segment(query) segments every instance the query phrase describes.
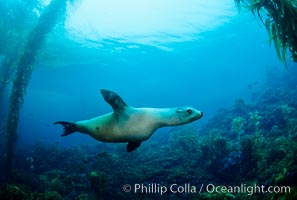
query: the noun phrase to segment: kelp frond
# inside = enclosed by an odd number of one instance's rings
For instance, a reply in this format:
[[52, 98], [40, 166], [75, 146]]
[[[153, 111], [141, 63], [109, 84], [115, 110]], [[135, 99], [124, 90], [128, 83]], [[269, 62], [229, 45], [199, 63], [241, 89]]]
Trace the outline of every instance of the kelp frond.
[[293, 60], [297, 63], [297, 0], [234, 0], [238, 8], [241, 9], [241, 8], [250, 10], [254, 16], [259, 18], [266, 28], [270, 39], [270, 44], [273, 42], [277, 54], [280, 60], [286, 63], [286, 54], [289, 49]]

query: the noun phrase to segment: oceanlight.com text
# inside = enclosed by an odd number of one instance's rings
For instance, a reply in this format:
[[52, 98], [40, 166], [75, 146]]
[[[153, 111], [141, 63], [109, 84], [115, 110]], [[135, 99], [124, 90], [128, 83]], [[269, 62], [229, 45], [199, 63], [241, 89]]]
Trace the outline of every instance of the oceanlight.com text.
[[273, 186], [255, 185], [257, 184], [251, 185], [242, 184], [239, 186], [216, 186], [213, 184], [210, 184], [206, 185], [206, 191], [209, 193], [229, 193], [233, 194], [240, 193], [245, 193], [248, 195], [252, 195], [258, 193], [258, 194], [261, 193], [265, 194], [266, 193], [290, 193], [290, 187], [288, 186]]
[[127, 193], [129, 192], [137, 194], [137, 193], [146, 194], [156, 194], [163, 195], [168, 193], [175, 194], [185, 194], [210, 193], [234, 194], [240, 193], [250, 195], [264, 193], [262, 194], [271, 193], [290, 193], [291, 188], [288, 186], [270, 186], [258, 185], [254, 184], [252, 185], [242, 184], [235, 186], [218, 185], [210, 184], [202, 184], [198, 186], [193, 185], [189, 183], [182, 184], [178, 184], [174, 183], [169, 185], [164, 185], [156, 183], [147, 184], [139, 183], [134, 184], [126, 184], [122, 186], [123, 191]]

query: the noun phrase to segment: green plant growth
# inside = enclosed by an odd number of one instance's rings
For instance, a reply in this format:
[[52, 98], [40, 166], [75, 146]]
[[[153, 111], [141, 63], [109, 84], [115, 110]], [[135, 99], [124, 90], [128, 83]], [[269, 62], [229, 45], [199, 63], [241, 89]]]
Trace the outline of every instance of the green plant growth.
[[29, 197], [29, 195], [21, 188], [14, 185], [12, 185], [8, 184], [1, 192], [0, 195], [2, 199], [10, 200], [19, 199], [28, 199]]
[[[232, 119], [232, 123], [231, 130], [237, 134], [239, 144], [240, 144], [242, 134], [244, 133], [244, 127], [246, 123], [246, 120], [242, 117], [236, 117]], [[237, 145], [239, 146], [241, 145]], [[239, 147], [238, 148], [239, 150]]]
[[25, 0], [15, 1], [6, 0], [2, 0], [0, 4], [0, 36], [1, 34], [0, 43], [0, 55], [3, 55], [3, 59], [0, 68], [0, 102], [3, 97], [3, 92], [7, 84], [12, 80], [14, 68], [12, 67], [15, 63], [24, 39], [28, 36], [28, 27], [33, 27], [31, 25], [35, 23], [39, 16], [32, 10], [41, 11], [40, 1], [36, 0], [33, 0], [29, 2]]
[[245, 8], [251, 11], [254, 16], [258, 16], [261, 21], [265, 26], [269, 35], [271, 41], [273, 41], [277, 54], [280, 60], [286, 63], [285, 59], [287, 50], [289, 50], [291, 54], [293, 61], [297, 62], [297, 0], [235, 0], [236, 5], [240, 8]]
[[23, 102], [24, 97], [26, 90], [28, 84], [32, 73], [33, 67], [37, 54], [41, 48], [46, 36], [52, 29], [56, 24], [59, 18], [59, 16], [65, 13], [66, 5], [66, 0], [53, 0], [48, 6], [42, 14], [35, 28], [31, 33], [28, 38], [18, 57], [16, 63], [16, 73], [12, 88], [9, 105], [9, 109], [5, 134], [5, 161], [6, 179], [10, 181], [12, 174], [12, 164], [15, 144], [17, 140], [17, 128], [20, 108]]
[[262, 170], [265, 166], [265, 162], [263, 149], [264, 137], [262, 133], [261, 133], [259, 128], [260, 124], [260, 119], [262, 118], [257, 111], [250, 113], [250, 118], [253, 122], [255, 127], [255, 144], [257, 159], [257, 166], [258, 172]]

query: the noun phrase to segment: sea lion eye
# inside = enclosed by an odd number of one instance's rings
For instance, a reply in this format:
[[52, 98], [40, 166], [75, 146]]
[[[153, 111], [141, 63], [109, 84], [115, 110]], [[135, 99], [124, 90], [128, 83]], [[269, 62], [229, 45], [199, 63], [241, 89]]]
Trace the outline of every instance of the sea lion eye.
[[187, 113], [190, 114], [192, 114], [192, 110], [191, 109], [187, 109]]

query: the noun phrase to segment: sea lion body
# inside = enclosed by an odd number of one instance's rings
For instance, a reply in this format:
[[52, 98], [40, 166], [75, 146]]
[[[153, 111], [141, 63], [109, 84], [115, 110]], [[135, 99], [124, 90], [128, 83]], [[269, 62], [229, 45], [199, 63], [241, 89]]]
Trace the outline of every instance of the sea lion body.
[[176, 126], [192, 122], [201, 118], [203, 113], [191, 107], [165, 108], [136, 108], [128, 105], [122, 100], [120, 96], [113, 92], [105, 90], [100, 90], [104, 98], [113, 108], [114, 112], [113, 112], [87, 120], [78, 121], [74, 123], [65, 122], [63, 121], [57, 122], [54, 124], [62, 124], [64, 127], [64, 132], [62, 136], [68, 135], [74, 132], [79, 132], [87, 134], [97, 140], [104, 142], [121, 143], [128, 142], [127, 150], [132, 151], [140, 145], [142, 141], [149, 139], [158, 128], [169, 126]]

